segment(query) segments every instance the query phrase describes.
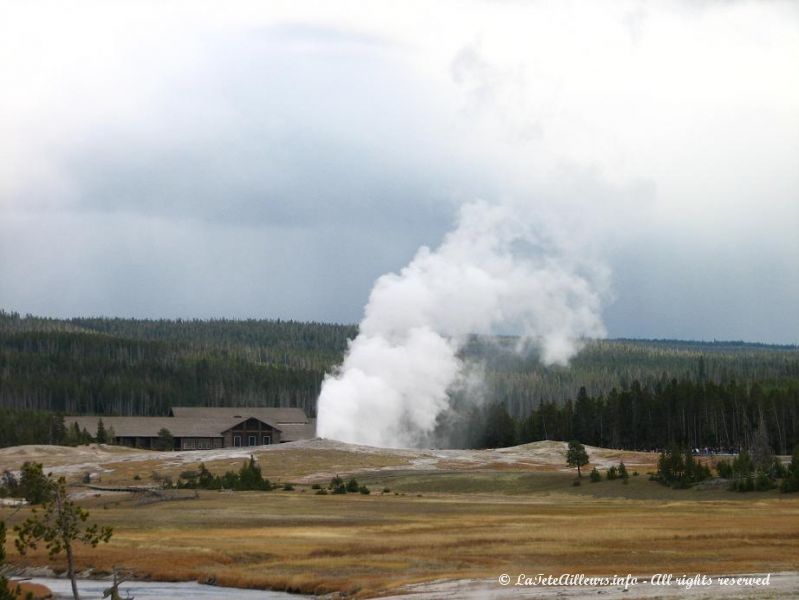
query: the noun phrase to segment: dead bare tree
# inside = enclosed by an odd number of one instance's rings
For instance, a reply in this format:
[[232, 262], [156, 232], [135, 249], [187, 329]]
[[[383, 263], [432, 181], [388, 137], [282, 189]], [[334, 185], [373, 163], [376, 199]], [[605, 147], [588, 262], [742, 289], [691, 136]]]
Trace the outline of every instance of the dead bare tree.
[[107, 588], [103, 591], [103, 598], [110, 598], [110, 600], [134, 600], [134, 598], [128, 594], [124, 599], [120, 596], [119, 590], [119, 586], [127, 580], [127, 577], [120, 577], [118, 569], [115, 567], [113, 571], [113, 582], [111, 587]]

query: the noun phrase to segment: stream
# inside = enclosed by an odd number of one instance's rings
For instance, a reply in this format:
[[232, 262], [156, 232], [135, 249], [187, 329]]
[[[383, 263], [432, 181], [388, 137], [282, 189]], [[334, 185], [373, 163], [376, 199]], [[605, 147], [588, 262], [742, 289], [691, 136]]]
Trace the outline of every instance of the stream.
[[[252, 590], [205, 585], [194, 582], [173, 582], [129, 581], [120, 585], [120, 593], [123, 598], [130, 596], [138, 600], [194, 599], [201, 600], [295, 600], [311, 597], [281, 592]], [[91, 600], [102, 599], [104, 589], [109, 588], [112, 582], [101, 580], [84, 580], [78, 580], [78, 589], [82, 600]], [[56, 598], [72, 598], [70, 579], [34, 577], [29, 581], [47, 586], [54, 594]]]

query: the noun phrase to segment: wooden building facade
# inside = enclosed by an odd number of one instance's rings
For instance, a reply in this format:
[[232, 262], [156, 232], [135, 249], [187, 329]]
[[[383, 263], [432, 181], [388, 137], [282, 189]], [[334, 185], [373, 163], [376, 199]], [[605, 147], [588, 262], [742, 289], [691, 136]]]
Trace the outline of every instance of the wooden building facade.
[[276, 425], [253, 416], [179, 417], [124, 417], [102, 416], [65, 417], [66, 428], [75, 426], [95, 437], [101, 419], [112, 444], [145, 449], [159, 449], [163, 442], [161, 432], [165, 430], [173, 437], [173, 450], [205, 450], [229, 447], [250, 447], [281, 443], [281, 429]]

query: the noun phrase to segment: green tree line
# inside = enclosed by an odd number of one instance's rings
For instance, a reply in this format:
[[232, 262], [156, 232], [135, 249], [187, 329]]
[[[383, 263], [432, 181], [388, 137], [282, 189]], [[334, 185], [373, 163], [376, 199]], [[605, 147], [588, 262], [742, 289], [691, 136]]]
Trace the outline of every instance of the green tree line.
[[542, 401], [526, 417], [514, 418], [503, 403], [496, 403], [482, 409], [473, 409], [462, 427], [460, 445], [476, 447], [497, 447], [544, 440], [578, 440], [589, 445], [632, 450], [659, 450], [675, 444], [681, 447], [733, 451], [753, 447], [757, 433], [774, 452], [788, 455], [799, 442], [799, 384], [792, 382], [776, 384], [725, 382], [721, 383], [686, 379], [665, 379], [652, 385], [643, 385], [636, 380], [626, 389], [613, 389], [606, 395], [590, 396], [583, 386], [575, 399], [561, 403]]
[[[163, 415], [174, 405], [235, 405], [300, 407], [313, 417], [323, 378], [341, 362], [349, 340], [358, 335], [356, 326], [274, 320], [147, 320], [108, 318], [51, 319], [0, 311], [0, 444], [48, 442], [63, 434], [52, 414]], [[568, 367], [541, 365], [533, 347], [519, 351], [517, 337], [473, 337], [465, 347], [461, 358], [481, 366], [485, 382], [480, 399], [487, 405], [500, 404], [516, 424], [536, 419], [525, 426], [539, 439], [572, 439], [567, 427], [559, 425], [568, 413], [594, 415], [592, 440], [616, 447], [663, 446], [662, 436], [699, 445], [711, 437], [721, 444], [732, 444], [748, 435], [752, 417], [741, 398], [753, 394], [772, 430], [774, 444], [787, 445], [795, 431], [792, 403], [799, 375], [799, 349], [795, 346], [775, 346], [737, 342], [698, 342], [667, 340], [602, 340], [589, 342]], [[460, 428], [457, 445], [478, 443], [481, 434]], [[661, 423], [665, 395], [671, 394], [674, 413]], [[509, 427], [494, 442], [505, 444]], [[521, 435], [521, 424], [515, 438], [529, 439], [532, 434]], [[633, 413], [612, 407], [635, 406]], [[666, 434], [649, 433], [663, 426]]]

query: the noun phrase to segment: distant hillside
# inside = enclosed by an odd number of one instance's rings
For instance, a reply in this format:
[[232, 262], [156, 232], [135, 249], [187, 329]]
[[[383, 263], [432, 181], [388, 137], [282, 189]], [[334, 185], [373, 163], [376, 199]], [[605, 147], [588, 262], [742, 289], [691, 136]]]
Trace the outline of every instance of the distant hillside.
[[229, 405], [240, 404], [301, 407], [311, 414], [315, 413], [315, 403], [324, 373], [340, 361], [349, 338], [357, 331], [351, 326], [285, 321], [180, 320], [86, 319], [59, 320], [17, 315], [0, 311], [0, 406], [79, 413], [96, 413], [126, 415], [164, 415], [173, 404]]
[[516, 343], [516, 339], [505, 339], [506, 352], [497, 352], [494, 344], [486, 344], [484, 340], [476, 340], [466, 351], [485, 362], [491, 397], [504, 401], [512, 417], [523, 417], [542, 401], [559, 404], [569, 399], [575, 399], [580, 387], [584, 386], [591, 397], [606, 395], [613, 389], [628, 389], [636, 380], [645, 388], [673, 379], [719, 383], [733, 381], [744, 384], [757, 382], [766, 386], [799, 382], [799, 347], [730, 342], [705, 342], [670, 340], [636, 340], [624, 339], [591, 341], [572, 361], [568, 367], [542, 367], [534, 353], [520, 355], [510, 350]]
[[[63, 320], [26, 316], [0, 311], [0, 407], [83, 413], [146, 415], [165, 414], [171, 405], [237, 405], [298, 406], [313, 416], [323, 376], [341, 361], [349, 340], [357, 334], [357, 326], [265, 320], [150, 320], [86, 318]], [[755, 382], [769, 386], [799, 381], [799, 349], [794, 346], [774, 346], [736, 342], [696, 342], [672, 340], [611, 340], [590, 342], [569, 368], [540, 366], [533, 351], [521, 355], [513, 351], [518, 339], [506, 338], [474, 338], [463, 354], [485, 365], [488, 399], [503, 401], [513, 417], [524, 417], [543, 401], [558, 403], [575, 398], [580, 387], [585, 386], [590, 396], [606, 395], [612, 388], [625, 389], [637, 380], [645, 387], [666, 379]]]

